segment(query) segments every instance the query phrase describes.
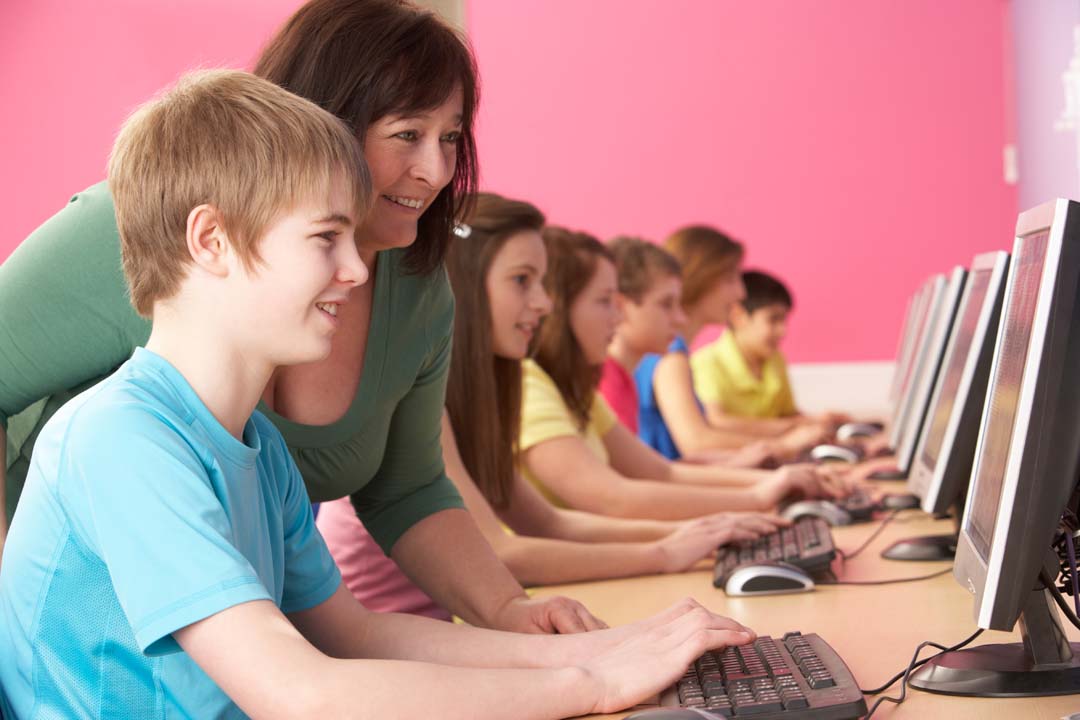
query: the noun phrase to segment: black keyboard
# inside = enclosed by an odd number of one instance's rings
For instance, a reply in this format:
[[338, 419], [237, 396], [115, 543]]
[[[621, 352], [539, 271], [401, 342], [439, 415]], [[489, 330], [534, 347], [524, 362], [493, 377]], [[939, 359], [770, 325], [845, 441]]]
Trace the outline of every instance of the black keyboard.
[[812, 575], [828, 569], [837, 554], [829, 526], [824, 520], [816, 517], [803, 517], [790, 526], [759, 537], [752, 541], [741, 541], [721, 546], [718, 550], [714, 571], [713, 585], [719, 588], [723, 587], [730, 572], [741, 565], [775, 561], [786, 562], [799, 568]]
[[661, 695], [660, 705], [694, 708], [713, 718], [754, 718], [758, 720], [847, 720], [861, 717], [867, 710], [863, 696], [852, 674], [838, 654], [819, 635], [790, 632], [780, 640], [766, 636], [759, 637], [753, 644], [704, 653], [674, 686]]
[[874, 511], [882, 509], [868, 495], [861, 491], [856, 491], [844, 498], [831, 501], [847, 512], [851, 516], [852, 522], [866, 522], [872, 520]]

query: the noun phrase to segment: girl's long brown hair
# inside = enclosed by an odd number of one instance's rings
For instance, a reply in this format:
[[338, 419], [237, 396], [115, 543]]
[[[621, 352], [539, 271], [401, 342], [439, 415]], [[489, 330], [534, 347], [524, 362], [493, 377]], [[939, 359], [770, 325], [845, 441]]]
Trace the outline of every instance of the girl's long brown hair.
[[544, 286], [553, 303], [552, 311], [542, 324], [538, 337], [535, 360], [552, 379], [580, 429], [584, 430], [588, 423], [595, 392], [602, 368], [588, 363], [570, 325], [570, 307], [592, 278], [600, 257], [614, 263], [614, 257], [610, 250], [594, 237], [582, 232], [573, 232], [561, 227], [549, 226], [542, 230], [548, 257], [548, 268]]
[[521, 423], [522, 375], [520, 360], [498, 357], [493, 351], [491, 307], [487, 292], [487, 275], [494, 258], [509, 238], [523, 231], [540, 231], [545, 221], [543, 214], [529, 203], [507, 199], [491, 193], [476, 194], [472, 212], [465, 219], [465, 227], [469, 228], [468, 236], [456, 238], [446, 257], [446, 264], [456, 301], [453, 347], [446, 398], [446, 407], [464, 465], [487, 500], [496, 508], [505, 508], [509, 500]]

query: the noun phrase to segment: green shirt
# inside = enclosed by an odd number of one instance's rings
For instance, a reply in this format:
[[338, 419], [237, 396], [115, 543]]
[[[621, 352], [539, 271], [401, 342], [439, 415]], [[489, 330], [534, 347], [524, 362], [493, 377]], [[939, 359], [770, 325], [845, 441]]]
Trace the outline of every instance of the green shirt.
[[[403, 250], [381, 251], [376, 267], [373, 308], [361, 380], [348, 410], [336, 423], [314, 427], [293, 422], [259, 406], [284, 435], [314, 503], [349, 495], [366, 527], [386, 552], [411, 525], [439, 510], [464, 507], [460, 496], [445, 474], [440, 443], [441, 417], [450, 358], [454, 302], [445, 270], [426, 276], [409, 275], [401, 268]], [[0, 422], [8, 431], [7, 508], [9, 520], [26, 476], [33, 446], [40, 428], [65, 401], [110, 374], [149, 338], [150, 324], [131, 308], [120, 264], [119, 240], [112, 201], [104, 182], [73, 197], [69, 204], [26, 239], [0, 267]]]

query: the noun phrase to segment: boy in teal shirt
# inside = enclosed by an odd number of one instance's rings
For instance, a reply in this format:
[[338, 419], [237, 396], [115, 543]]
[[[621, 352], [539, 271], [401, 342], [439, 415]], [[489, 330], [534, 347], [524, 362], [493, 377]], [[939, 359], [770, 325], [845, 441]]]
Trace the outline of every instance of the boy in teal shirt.
[[337, 309], [368, 276], [353, 236], [371, 198], [370, 182], [359, 144], [344, 124], [314, 105], [246, 72], [216, 71], [192, 75], [133, 115], [119, 136], [108, 167], [132, 306], [153, 321], [149, 340], [115, 374], [70, 401], [45, 425], [38, 439], [24, 492], [9, 534], [0, 570], [0, 703], [4, 717], [381, 717], [407, 714], [464, 717], [553, 717], [612, 711], [634, 704], [670, 683], [704, 648], [752, 640], [753, 633], [690, 602], [634, 626], [566, 637], [528, 636], [480, 630], [412, 617], [367, 613], [344, 587], [315, 525], [304, 485], [280, 434], [255, 408], [275, 367], [326, 358], [337, 326]]

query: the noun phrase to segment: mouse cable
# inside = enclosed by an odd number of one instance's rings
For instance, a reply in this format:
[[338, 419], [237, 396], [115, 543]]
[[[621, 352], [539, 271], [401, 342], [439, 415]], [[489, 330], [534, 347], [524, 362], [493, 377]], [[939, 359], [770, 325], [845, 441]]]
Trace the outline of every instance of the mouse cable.
[[[960, 650], [972, 642], [985, 631], [980, 628], [961, 642], [949, 647], [930, 641], [924, 641], [918, 645], [908, 666], [885, 684], [874, 689], [861, 691], [866, 695], [877, 695], [883, 692], [901, 679], [901, 690], [899, 697], [883, 696], [877, 699], [862, 720], [869, 720], [882, 703], [889, 702], [898, 705], [905, 701], [910, 675], [916, 669], [945, 653]], [[934, 647], [940, 651], [920, 660], [919, 655], [925, 647]]]
[[841, 580], [837, 579], [816, 583], [819, 585], [834, 586], [832, 585], [855, 586], [863, 586], [886, 585], [920, 581], [925, 580], [932, 579], [952, 572], [952, 566], [929, 574], [918, 576], [880, 580]]
[[879, 526], [862, 544], [852, 551], [845, 551], [837, 548], [837, 552], [842, 561], [847, 561], [857, 556], [867, 548], [881, 533], [885, 528], [901, 511], [900, 509], [894, 509], [881, 520]]
[[1080, 619], [1066, 601], [1061, 591], [1045, 569], [1040, 570], [1040, 579], [1044, 585], [1049, 591], [1062, 612], [1073, 626], [1080, 629]]

